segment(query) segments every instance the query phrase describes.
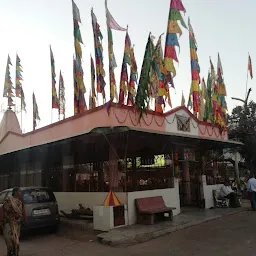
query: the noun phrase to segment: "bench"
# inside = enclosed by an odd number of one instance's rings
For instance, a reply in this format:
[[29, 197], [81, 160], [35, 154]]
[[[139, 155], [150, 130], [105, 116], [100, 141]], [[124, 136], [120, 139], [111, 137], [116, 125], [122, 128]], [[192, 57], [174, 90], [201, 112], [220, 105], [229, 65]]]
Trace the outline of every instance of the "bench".
[[166, 213], [168, 213], [168, 217], [167, 219], [171, 221], [173, 220], [173, 210], [177, 209], [176, 208], [172, 207], [166, 207], [165, 203], [162, 196], [158, 196], [154, 197], [142, 198], [135, 199], [135, 203], [137, 212], [137, 223], [140, 224], [145, 224], [150, 225], [154, 224], [157, 220], [162, 220], [166, 219], [165, 214]]
[[229, 199], [225, 198], [222, 198], [220, 195], [220, 190], [213, 190], [214, 208], [215, 206], [216, 208], [219, 207], [223, 208], [225, 207], [229, 207]]

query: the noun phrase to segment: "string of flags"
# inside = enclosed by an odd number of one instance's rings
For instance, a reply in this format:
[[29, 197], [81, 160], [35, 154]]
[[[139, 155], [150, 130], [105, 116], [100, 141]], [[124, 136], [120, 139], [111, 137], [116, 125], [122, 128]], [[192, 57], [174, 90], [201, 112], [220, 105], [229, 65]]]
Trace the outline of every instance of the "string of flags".
[[191, 85], [189, 98], [188, 103], [188, 107], [193, 107], [193, 111], [196, 117], [200, 110], [200, 90], [199, 86], [200, 82], [200, 67], [198, 62], [197, 49], [197, 44], [193, 29], [190, 22], [190, 18], [188, 18], [189, 38], [190, 51], [191, 65], [191, 76], [192, 80]]
[[16, 80], [15, 93], [16, 97], [20, 98], [21, 100], [21, 111], [25, 111], [26, 113], [26, 108], [25, 97], [23, 89], [22, 82], [21, 82], [23, 79], [22, 75], [23, 71], [20, 58], [19, 57], [17, 53], [16, 55]]
[[248, 70], [250, 74], [251, 80], [253, 77], [252, 64], [250, 55], [248, 55]]
[[37, 126], [37, 121], [41, 121], [40, 120], [39, 114], [38, 107], [36, 99], [34, 92], [33, 92], [32, 96], [33, 106], [33, 129], [34, 131]]
[[94, 61], [91, 55], [91, 89], [90, 94], [89, 109], [92, 109], [96, 107], [96, 100], [95, 83], [95, 68]]
[[96, 83], [97, 93], [101, 93], [103, 98], [103, 102], [107, 101], [106, 100], [105, 89], [106, 82], [105, 84], [105, 73], [103, 61], [103, 48], [102, 44], [103, 36], [100, 29], [100, 26], [97, 21], [97, 18], [92, 9], [91, 12], [92, 22], [92, 26], [94, 38], [94, 49], [95, 53], [96, 73]]
[[126, 31], [126, 28], [122, 28], [116, 21], [113, 17], [111, 13], [109, 11], [107, 4], [107, 0], [105, 0], [106, 18], [107, 23], [108, 41], [109, 61], [109, 74], [110, 94], [110, 100], [114, 101], [112, 100], [116, 99], [117, 101], [118, 99], [116, 84], [115, 75], [114, 71], [117, 66], [117, 65], [114, 53], [113, 44], [113, 39], [112, 30], [121, 31]]
[[169, 78], [167, 70], [164, 65], [163, 54], [162, 44], [161, 39], [162, 35], [160, 35], [155, 48], [155, 52], [153, 57], [152, 68], [152, 74], [154, 74], [155, 78], [155, 88], [154, 88], [156, 93], [155, 98], [155, 111], [159, 113], [163, 113], [163, 109], [165, 106], [166, 99], [167, 100], [171, 108], [171, 103], [170, 92], [168, 84], [168, 78]]
[[[164, 50], [162, 48], [162, 38], [163, 34], [159, 36], [155, 44], [154, 42], [155, 38], [150, 32], [149, 34], [146, 46], [140, 76], [138, 79], [138, 69], [134, 51], [128, 31], [128, 25], [126, 29], [119, 25], [110, 12], [107, 5], [107, 0], [105, 0], [109, 67], [109, 78], [110, 102], [116, 101], [121, 105], [125, 105], [136, 107], [141, 113], [146, 113], [148, 109], [154, 109], [155, 112], [163, 113], [167, 102], [172, 108], [170, 92], [174, 84], [173, 79], [177, 74], [175, 62], [178, 63], [178, 54], [180, 50], [179, 38], [183, 32], [180, 26], [187, 30], [189, 34], [189, 38], [191, 73], [191, 84], [187, 107], [192, 109], [193, 113], [199, 120], [209, 122], [219, 126], [225, 128], [227, 124], [227, 105], [226, 100], [227, 94], [224, 79], [222, 63], [218, 53], [217, 69], [216, 71], [210, 58], [210, 67], [206, 84], [205, 80], [200, 78], [200, 69], [197, 52], [197, 43], [193, 29], [189, 18], [188, 18], [187, 26], [183, 18], [183, 12], [185, 15], [186, 10], [182, 3], [182, 0], [170, 0], [169, 13]], [[94, 56], [90, 56], [91, 70], [91, 87], [89, 93], [89, 109], [96, 108], [99, 103], [97, 94], [101, 94], [103, 98], [103, 103], [106, 103], [105, 83], [105, 74], [103, 58], [103, 37], [100, 27], [92, 8], [91, 12], [94, 47]], [[83, 44], [80, 28], [81, 20], [79, 9], [73, 0], [72, 2], [74, 46], [73, 69], [74, 95], [74, 114], [80, 114], [87, 110], [85, 97], [86, 89], [84, 82], [84, 73], [82, 65], [83, 57], [81, 45]], [[15, 88], [13, 85], [10, 73], [11, 60], [8, 54], [5, 78], [3, 96], [8, 99], [8, 108], [12, 108], [15, 104], [13, 100], [15, 89], [15, 96], [21, 100], [21, 109], [26, 110], [25, 96], [22, 85], [23, 80], [22, 75], [23, 70], [21, 65], [19, 56], [16, 54], [16, 67]], [[61, 114], [65, 119], [66, 113], [66, 99], [64, 82], [61, 70], [59, 77], [59, 86], [57, 94], [56, 81], [55, 62], [51, 46], [50, 47], [51, 75], [52, 85], [52, 109], [58, 109], [59, 115], [59, 121]], [[120, 77], [119, 95], [117, 92], [117, 88], [115, 76], [115, 70], [117, 66], [114, 51], [113, 30], [126, 32], [123, 56]], [[40, 120], [36, 100], [33, 92], [33, 130], [36, 126], [36, 121]], [[252, 64], [250, 55], [248, 55], [248, 70], [247, 75], [253, 78]], [[181, 105], [185, 106], [185, 99], [182, 91]]]
[[55, 77], [56, 79], [55, 66], [55, 62], [53, 54], [51, 47], [50, 45], [50, 54], [51, 68], [52, 84], [52, 109], [59, 109], [59, 100], [57, 95], [56, 86], [56, 81]]
[[181, 11], [185, 12], [186, 11], [181, 1], [182, 0], [171, 0], [170, 7], [168, 23], [167, 27], [166, 40], [165, 46], [164, 61], [165, 67], [171, 74], [174, 78], [176, 75], [176, 70], [174, 65], [174, 61], [178, 62], [178, 60], [175, 47], [176, 47], [180, 48], [178, 40], [177, 34], [182, 35], [182, 31], [180, 27], [179, 28], [178, 20], [182, 26], [186, 29], [187, 29], [187, 27], [184, 21], [180, 12]]
[[74, 83], [74, 115], [79, 114], [87, 110], [87, 108], [84, 95], [86, 91], [83, 78], [84, 74], [82, 66], [82, 51], [81, 44], [83, 44], [82, 38], [81, 35], [79, 23], [81, 23], [80, 12], [73, 0], [72, 1], [73, 14], [74, 34], [74, 39], [75, 55], [73, 65], [76, 65], [73, 69]]
[[129, 36], [128, 31], [126, 33], [123, 60], [121, 71], [120, 83], [119, 102], [119, 104], [124, 104], [125, 98], [127, 96], [128, 84], [128, 72], [127, 65], [130, 65], [131, 63], [130, 59], [131, 49], [131, 41]]
[[59, 118], [60, 120], [60, 115], [63, 115], [63, 119], [65, 119], [66, 109], [66, 104], [65, 91], [64, 80], [61, 72], [60, 70], [59, 81]]
[[130, 48], [130, 79], [128, 85], [128, 90], [127, 105], [130, 106], [134, 106], [134, 102], [136, 93], [136, 89], [135, 87], [137, 83], [138, 76], [137, 65], [134, 52], [134, 46]]
[[11, 60], [8, 54], [7, 62], [5, 78], [4, 87], [3, 97], [6, 97], [8, 100], [8, 108], [11, 109], [11, 107], [15, 106], [15, 103], [13, 101], [14, 94], [13, 93], [14, 88], [13, 85], [10, 74], [10, 67], [12, 64]]

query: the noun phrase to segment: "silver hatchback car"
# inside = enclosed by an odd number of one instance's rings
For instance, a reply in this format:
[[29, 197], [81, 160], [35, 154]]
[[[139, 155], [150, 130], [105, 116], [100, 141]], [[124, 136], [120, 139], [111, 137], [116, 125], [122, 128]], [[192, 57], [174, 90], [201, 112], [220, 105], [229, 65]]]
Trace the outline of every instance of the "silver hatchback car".
[[[23, 222], [20, 229], [23, 231], [36, 228], [46, 227], [50, 227], [57, 231], [59, 226], [60, 220], [58, 205], [55, 197], [53, 191], [48, 188], [42, 187], [21, 187], [22, 195], [23, 200], [26, 213], [27, 221], [26, 226]], [[12, 189], [8, 189], [0, 192], [0, 208], [6, 198], [12, 194]]]

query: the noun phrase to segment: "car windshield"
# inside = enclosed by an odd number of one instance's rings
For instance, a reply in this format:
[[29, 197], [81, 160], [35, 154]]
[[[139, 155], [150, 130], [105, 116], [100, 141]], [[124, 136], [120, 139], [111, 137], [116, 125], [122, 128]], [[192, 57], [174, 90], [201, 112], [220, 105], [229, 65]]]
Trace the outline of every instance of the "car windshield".
[[55, 201], [55, 197], [52, 191], [45, 189], [27, 189], [29, 190], [22, 191], [23, 202], [26, 204], [41, 203], [49, 202], [53, 202]]

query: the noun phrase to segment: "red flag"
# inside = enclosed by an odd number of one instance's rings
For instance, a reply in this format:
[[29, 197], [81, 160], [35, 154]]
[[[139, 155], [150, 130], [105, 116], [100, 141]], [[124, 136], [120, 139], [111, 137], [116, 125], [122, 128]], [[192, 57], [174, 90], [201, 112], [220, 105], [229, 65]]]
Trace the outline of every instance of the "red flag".
[[250, 72], [251, 80], [253, 77], [252, 68], [252, 64], [250, 55], [249, 54], [248, 61], [248, 71]]
[[171, 0], [170, 8], [176, 9], [182, 11], [186, 12], [186, 11], [183, 5], [181, 0]]

